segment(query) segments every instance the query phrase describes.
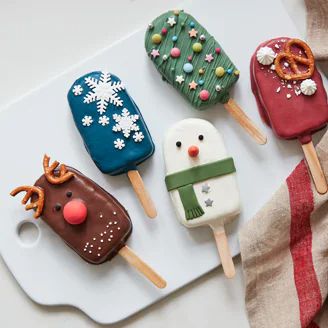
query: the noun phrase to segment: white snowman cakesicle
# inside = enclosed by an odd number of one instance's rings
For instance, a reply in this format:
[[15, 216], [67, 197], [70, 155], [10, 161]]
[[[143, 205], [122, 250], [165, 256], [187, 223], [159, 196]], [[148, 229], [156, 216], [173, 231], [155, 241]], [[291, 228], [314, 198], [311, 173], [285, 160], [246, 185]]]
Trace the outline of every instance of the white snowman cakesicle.
[[187, 119], [179, 122], [169, 129], [164, 144], [164, 153], [166, 168], [166, 176], [165, 181], [180, 222], [188, 228], [209, 225], [213, 230], [224, 271], [227, 277], [231, 278], [235, 275], [235, 271], [225, 232], [224, 225], [235, 219], [240, 211], [240, 200], [236, 177], [236, 171], [233, 160], [227, 153], [221, 136], [217, 129], [208, 121], [200, 119]]

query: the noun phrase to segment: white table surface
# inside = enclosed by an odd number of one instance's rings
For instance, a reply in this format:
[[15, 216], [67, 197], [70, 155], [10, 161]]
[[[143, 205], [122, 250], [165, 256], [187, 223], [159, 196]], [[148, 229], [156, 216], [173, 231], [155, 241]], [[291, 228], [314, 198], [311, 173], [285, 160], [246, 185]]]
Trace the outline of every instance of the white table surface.
[[[155, 1], [143, 0], [122, 0], [118, 1], [104, 0], [91, 1], [87, 0], [29, 0], [0, 0], [0, 38], [1, 42], [0, 69], [2, 76], [0, 83], [1, 94], [0, 107], [7, 104], [60, 73], [67, 68], [92, 55], [98, 50], [114, 42], [150, 21], [162, 10], [177, 7], [181, 1], [175, 0], [156, 1], [156, 6], [150, 5]], [[212, 327], [216, 326], [245, 328], [249, 327], [244, 307], [244, 286], [240, 260], [237, 259], [237, 277], [229, 283], [222, 274], [222, 269], [217, 269], [169, 297], [133, 317], [111, 327], [174, 328], [179, 327]], [[0, 327], [53, 327], [70, 328], [96, 327], [99, 326], [77, 310], [67, 307], [46, 307], [35, 304], [25, 295], [0, 259]], [[300, 31], [302, 36], [305, 32], [305, 8], [302, 0], [283, 0], [284, 5]], [[112, 28], [108, 28], [108, 17], [110, 17]], [[250, 10], [255, 10], [249, 0]], [[121, 25], [123, 16], [126, 22]], [[217, 313], [220, 308], [220, 317]]]

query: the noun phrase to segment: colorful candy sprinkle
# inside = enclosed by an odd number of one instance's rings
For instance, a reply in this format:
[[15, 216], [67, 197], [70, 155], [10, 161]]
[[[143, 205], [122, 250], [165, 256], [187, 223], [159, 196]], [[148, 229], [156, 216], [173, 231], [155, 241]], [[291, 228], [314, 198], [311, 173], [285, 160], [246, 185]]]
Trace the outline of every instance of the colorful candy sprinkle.
[[197, 42], [198, 43], [194, 43], [192, 46], [193, 51], [196, 53], [200, 53], [202, 50], [202, 44]]
[[193, 28], [195, 27], [195, 24], [192, 20], [189, 24], [190, 27]]
[[230, 67], [227, 71], [228, 74], [232, 74], [233, 71]]
[[170, 53], [172, 58], [179, 58], [181, 54], [181, 52], [179, 48], [175, 47], [173, 48], [172, 48]]
[[175, 34], [172, 38], [172, 41], [175, 42], [179, 39], [178, 38]]
[[203, 42], [206, 41], [206, 36], [203, 34], [202, 34], [199, 39], [201, 39], [199, 40]]
[[221, 48], [217, 47], [215, 50], [216, 54], [220, 54], [221, 50]]
[[161, 33], [162, 35], [166, 35], [168, 31], [167, 28], [162, 28]]
[[155, 44], [160, 44], [162, 40], [162, 38], [160, 34], [153, 34], [152, 37], [152, 42]]
[[185, 63], [183, 67], [183, 71], [186, 73], [191, 73], [193, 70], [193, 65], [190, 63]]
[[210, 95], [209, 91], [207, 90], [202, 90], [199, 94], [199, 98], [203, 101], [207, 101], [209, 99]]
[[198, 85], [202, 86], [203, 84], [204, 86], [204, 80], [200, 80], [202, 79], [198, 80]]
[[225, 73], [225, 72], [224, 68], [220, 66], [221, 67], [217, 67], [215, 71], [215, 75], [218, 77], [222, 77]]

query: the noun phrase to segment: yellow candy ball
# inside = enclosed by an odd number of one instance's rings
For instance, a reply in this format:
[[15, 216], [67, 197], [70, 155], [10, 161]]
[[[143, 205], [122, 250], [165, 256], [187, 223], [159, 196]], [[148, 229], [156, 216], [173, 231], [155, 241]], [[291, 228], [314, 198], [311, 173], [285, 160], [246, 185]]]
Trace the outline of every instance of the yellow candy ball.
[[238, 76], [240, 73], [240, 71], [239, 70], [235, 70], [234, 73], [234, 75]]
[[202, 75], [206, 72], [205, 71], [202, 67], [200, 70], [199, 68], [199, 74]]
[[192, 46], [193, 51], [196, 53], [200, 53], [202, 50], [202, 44], [200, 43], [194, 43]]
[[162, 38], [160, 34], [156, 34], [152, 35], [152, 42], [155, 44], [160, 44], [162, 40]]
[[218, 77], [222, 77], [225, 73], [225, 71], [223, 67], [217, 67], [215, 71], [215, 75]]

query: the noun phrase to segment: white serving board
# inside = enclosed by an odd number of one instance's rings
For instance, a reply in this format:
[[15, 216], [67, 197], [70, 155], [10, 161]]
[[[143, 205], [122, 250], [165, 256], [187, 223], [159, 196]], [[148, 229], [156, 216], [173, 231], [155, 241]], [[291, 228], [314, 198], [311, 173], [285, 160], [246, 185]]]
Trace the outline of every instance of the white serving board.
[[[300, 145], [295, 141], [278, 141], [260, 120], [253, 95], [250, 90], [249, 71], [249, 58], [259, 42], [280, 35], [298, 36], [295, 28], [280, 2], [269, 2], [264, 6], [262, 1], [226, 1], [196, 0], [183, 8], [194, 15], [222, 44], [227, 52], [240, 69], [241, 77], [234, 90], [234, 97], [254, 120], [268, 134], [268, 144], [260, 147], [250, 139], [225, 112], [221, 104], [205, 112], [197, 112], [170, 86], [163, 82], [145, 53], [143, 45], [144, 30], [137, 32], [126, 39], [108, 48], [47, 83], [39, 89], [11, 104], [0, 116], [0, 144], [2, 152], [0, 193], [2, 218], [0, 222], [0, 251], [8, 267], [26, 293], [36, 302], [49, 305], [66, 304], [79, 308], [94, 320], [101, 323], [112, 323], [127, 317], [164, 297], [219, 265], [219, 260], [211, 231], [206, 227], [189, 230], [179, 224], [176, 218], [164, 185], [164, 166], [161, 147], [166, 129], [178, 120], [190, 117], [199, 117], [210, 120], [223, 134], [228, 150], [235, 160], [242, 199], [242, 214], [228, 229], [230, 233], [229, 241], [234, 256], [239, 252], [237, 237], [238, 228], [254, 215], [302, 157]], [[127, 244], [167, 279], [168, 287], [159, 291], [118, 256], [108, 263], [94, 267], [84, 262], [74, 253], [40, 220], [34, 221], [32, 212], [25, 212], [19, 198], [11, 198], [8, 194], [12, 188], [22, 184], [32, 184], [42, 172], [42, 157], [45, 152], [56, 159], [80, 170], [118, 198], [130, 212], [134, 225], [134, 232]], [[73, 122], [66, 99], [66, 93], [74, 80], [85, 73], [101, 69], [117, 74], [125, 83], [129, 92], [141, 109], [157, 148], [154, 156], [139, 167], [141, 173], [158, 207], [159, 217], [153, 221], [146, 218], [125, 176], [113, 177], [104, 175], [99, 172], [86, 152]], [[25, 220], [35, 223], [39, 230], [39, 238], [31, 245], [27, 246], [22, 243], [17, 234], [18, 226]]]

